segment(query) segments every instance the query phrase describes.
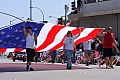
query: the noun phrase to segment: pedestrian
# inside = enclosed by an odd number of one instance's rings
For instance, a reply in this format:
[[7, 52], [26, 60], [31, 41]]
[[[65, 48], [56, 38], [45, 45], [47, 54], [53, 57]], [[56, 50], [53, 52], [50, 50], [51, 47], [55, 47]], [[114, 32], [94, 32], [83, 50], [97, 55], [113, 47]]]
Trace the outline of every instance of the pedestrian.
[[[32, 31], [32, 27], [30, 26], [28, 26], [28, 33], [25, 28], [26, 28], [26, 21], [24, 21], [24, 29], [23, 27], [24, 34], [26, 38], [26, 45], [27, 59], [27, 64], [25, 65], [27, 65], [26, 69], [29, 70], [30, 68], [30, 71], [34, 71], [34, 69], [32, 67], [31, 62], [33, 61], [35, 54], [35, 49], [37, 45], [37, 35]], [[35, 47], [34, 45], [35, 42]]]
[[115, 55], [112, 50], [115, 43], [116, 46], [118, 44], [115, 39], [114, 34], [112, 31], [112, 27], [108, 27], [107, 32], [102, 32], [98, 35], [103, 37], [103, 55], [105, 58], [106, 67], [108, 70], [109, 67], [113, 68], [113, 64], [112, 63], [114, 59], [114, 55]]
[[83, 43], [83, 47], [85, 56], [86, 62], [86, 66], [89, 66], [89, 60], [91, 60], [91, 58], [92, 50], [91, 45], [93, 41], [91, 38], [90, 40], [88, 40], [84, 42]]
[[58, 50], [52, 50], [50, 51], [51, 53], [51, 57], [53, 65], [54, 64], [56, 59], [57, 51]]
[[77, 14], [78, 12], [78, 10], [75, 6], [74, 9], [70, 14]]
[[67, 57], [67, 69], [70, 69], [71, 71], [72, 65], [71, 59], [74, 49], [74, 40], [80, 36], [81, 30], [79, 27], [79, 34], [75, 36], [74, 37], [71, 31], [69, 31], [67, 32], [67, 36], [64, 40], [63, 45], [64, 43], [63, 50], [63, 51]]
[[100, 55], [103, 51], [103, 46], [102, 41], [98, 38], [96, 38], [96, 41], [95, 50], [99, 52]]
[[80, 13], [80, 9], [82, 5], [82, 1], [81, 0], [77, 0], [77, 5], [78, 13]]
[[40, 61], [40, 54], [41, 53], [37, 52], [35, 54], [35, 62], [38, 63], [36, 62]]

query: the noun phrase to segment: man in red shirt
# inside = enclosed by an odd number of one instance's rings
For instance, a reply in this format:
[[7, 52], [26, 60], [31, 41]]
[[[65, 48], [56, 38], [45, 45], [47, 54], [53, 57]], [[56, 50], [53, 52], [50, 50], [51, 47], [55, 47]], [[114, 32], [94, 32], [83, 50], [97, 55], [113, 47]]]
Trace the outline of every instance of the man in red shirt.
[[[107, 32], [102, 32], [98, 35], [103, 37], [103, 47], [104, 51], [103, 49], [103, 54], [105, 58], [106, 68], [110, 68], [108, 67], [110, 66], [112, 69], [113, 67], [112, 61], [114, 60], [114, 55], [115, 55], [112, 50], [114, 42], [116, 45], [118, 44], [115, 39], [114, 37], [114, 33], [112, 33], [112, 27], [108, 27]], [[109, 66], [108, 65], [109, 63]]]

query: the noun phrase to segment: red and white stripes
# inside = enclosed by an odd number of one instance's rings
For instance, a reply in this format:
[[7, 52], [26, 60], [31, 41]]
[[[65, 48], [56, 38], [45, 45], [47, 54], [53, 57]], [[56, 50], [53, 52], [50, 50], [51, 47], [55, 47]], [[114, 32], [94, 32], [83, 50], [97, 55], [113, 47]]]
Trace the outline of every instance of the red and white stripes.
[[[52, 50], [61, 48], [63, 45], [63, 41], [66, 36], [66, 34], [69, 30], [72, 31], [73, 35], [77, 35], [79, 32], [78, 28], [74, 27], [66, 27], [63, 25], [55, 25], [50, 23], [46, 23], [42, 28], [37, 38], [38, 40], [37, 48], [36, 50], [37, 52], [42, 51]], [[81, 28], [81, 35], [75, 40], [75, 44], [78, 44], [85, 41], [96, 37], [103, 29], [101, 28]], [[12, 49], [8, 48], [0, 48], [0, 52], [24, 52], [25, 50], [26, 49], [18, 48], [10, 48]]]

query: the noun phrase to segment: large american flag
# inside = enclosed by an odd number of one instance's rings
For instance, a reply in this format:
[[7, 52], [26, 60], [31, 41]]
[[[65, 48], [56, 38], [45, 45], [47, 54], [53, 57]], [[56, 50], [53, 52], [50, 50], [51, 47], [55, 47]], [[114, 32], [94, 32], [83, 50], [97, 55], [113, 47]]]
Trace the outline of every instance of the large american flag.
[[[63, 41], [66, 36], [67, 31], [72, 31], [73, 35], [77, 35], [79, 32], [79, 30], [75, 27], [67, 27], [63, 25], [57, 25], [49, 23], [40, 23], [27, 21], [26, 25], [26, 29], [27, 31], [27, 26], [32, 26], [33, 30], [37, 35], [38, 42], [36, 51], [38, 52], [41, 51], [53, 50], [62, 48], [63, 44]], [[3, 28], [0, 28], [0, 52], [24, 52], [26, 47], [26, 41], [25, 37], [23, 33], [23, 26], [24, 22], [22, 22], [11, 26], [7, 26]], [[81, 33], [80, 37], [78, 37], [75, 41], [75, 45], [85, 41], [96, 37], [103, 29], [101, 28], [81, 28]]]

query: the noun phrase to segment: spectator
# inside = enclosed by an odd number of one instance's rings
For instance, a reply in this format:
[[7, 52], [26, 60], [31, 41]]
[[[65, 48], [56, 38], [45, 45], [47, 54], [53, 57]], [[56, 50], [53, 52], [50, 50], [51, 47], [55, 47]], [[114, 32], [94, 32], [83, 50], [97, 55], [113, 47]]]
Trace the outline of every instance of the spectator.
[[50, 55], [49, 51], [44, 51], [43, 54], [43, 60], [45, 63], [49, 61], [50, 60], [50, 56], [49, 53]]
[[91, 46], [92, 51], [95, 51], [96, 39], [95, 37], [92, 41]]
[[[120, 54], [118, 54], [115, 57], [114, 61], [112, 63], [117, 66], [120, 66]], [[115, 64], [114, 63], [115, 63]]]
[[74, 9], [70, 14], [77, 14], [78, 12], [78, 10], [75, 6]]
[[96, 51], [100, 52], [99, 53], [99, 54], [103, 52], [103, 46], [102, 41], [97, 38], [96, 39], [97, 43], [95, 47], [96, 47]]
[[82, 1], [81, 0], [77, 0], [77, 5], [78, 13], [80, 13], [80, 9], [82, 5]]
[[36, 52], [35, 55], [35, 62], [37, 63], [39, 61], [40, 57], [40, 53], [38, 52]]
[[55, 63], [56, 55], [57, 55], [57, 51], [55, 50], [51, 50], [51, 55], [52, 63]]

